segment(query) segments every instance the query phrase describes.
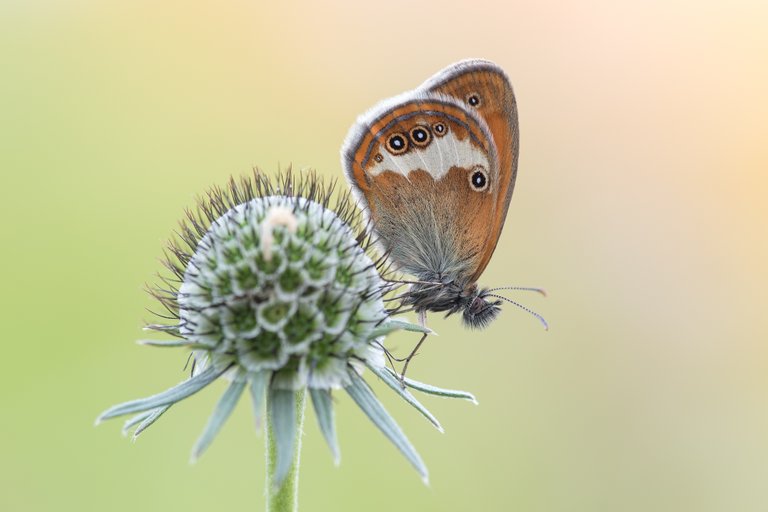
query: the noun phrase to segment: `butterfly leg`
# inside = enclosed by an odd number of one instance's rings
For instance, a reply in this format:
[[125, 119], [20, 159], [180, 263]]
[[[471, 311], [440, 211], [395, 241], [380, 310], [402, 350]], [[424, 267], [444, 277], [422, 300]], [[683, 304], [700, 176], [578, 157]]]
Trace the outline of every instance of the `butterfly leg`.
[[[427, 333], [424, 333], [414, 348], [408, 356], [404, 359], [404, 363], [402, 371], [400, 377], [401, 384], [404, 389], [405, 387], [404, 379], [407, 369], [411, 360], [416, 354], [428, 335]], [[418, 313], [418, 319], [419, 325], [426, 328], [426, 311], [420, 310]]]

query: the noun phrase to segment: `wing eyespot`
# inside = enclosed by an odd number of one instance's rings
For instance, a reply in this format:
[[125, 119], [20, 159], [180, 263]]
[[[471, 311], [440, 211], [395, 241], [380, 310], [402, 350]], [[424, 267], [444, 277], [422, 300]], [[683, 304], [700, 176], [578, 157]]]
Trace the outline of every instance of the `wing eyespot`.
[[471, 92], [473, 93], [469, 93], [466, 97], [466, 103], [473, 107], [477, 108], [481, 106], [482, 102], [481, 98], [479, 94], [475, 92]]
[[436, 137], [441, 137], [445, 136], [448, 132], [448, 126], [445, 124], [441, 122], [436, 122], [432, 124], [432, 131]]
[[394, 155], [400, 155], [408, 151], [409, 145], [408, 138], [403, 134], [398, 132], [390, 135], [387, 139], [385, 146], [390, 153]]
[[482, 192], [488, 189], [490, 182], [488, 175], [485, 169], [479, 166], [475, 166], [469, 174], [469, 183], [472, 189], [478, 192]]
[[410, 140], [418, 147], [425, 147], [429, 145], [432, 139], [431, 133], [428, 127], [422, 125], [418, 125], [413, 128], [409, 131]]

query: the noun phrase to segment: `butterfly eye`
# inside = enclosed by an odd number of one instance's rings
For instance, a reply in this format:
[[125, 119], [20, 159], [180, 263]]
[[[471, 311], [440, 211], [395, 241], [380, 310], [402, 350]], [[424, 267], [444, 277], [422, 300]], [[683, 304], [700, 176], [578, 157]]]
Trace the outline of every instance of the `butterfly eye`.
[[466, 102], [470, 105], [474, 107], [478, 107], [481, 105], [481, 101], [480, 96], [476, 93], [471, 93], [466, 97]]
[[431, 134], [428, 128], [424, 126], [417, 126], [410, 130], [410, 137], [414, 144], [419, 147], [426, 147], [431, 141]]
[[479, 167], [475, 167], [473, 171], [469, 177], [469, 181], [472, 188], [476, 191], [481, 192], [487, 189], [489, 182], [487, 174], [483, 168]]
[[408, 149], [408, 140], [403, 134], [399, 133], [394, 133], [387, 138], [386, 146], [389, 152], [395, 155], [399, 155], [405, 153]]
[[441, 122], [437, 122], [432, 125], [432, 130], [436, 136], [441, 137], [445, 135], [448, 131], [448, 129], [446, 125]]

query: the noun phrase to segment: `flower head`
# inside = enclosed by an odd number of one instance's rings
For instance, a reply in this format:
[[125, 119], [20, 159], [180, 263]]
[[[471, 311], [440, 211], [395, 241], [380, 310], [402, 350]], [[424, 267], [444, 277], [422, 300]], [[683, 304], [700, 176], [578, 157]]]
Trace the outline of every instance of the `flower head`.
[[383, 337], [398, 328], [429, 334], [429, 329], [390, 318], [382, 297], [392, 287], [370, 253], [371, 242], [360, 214], [346, 193], [332, 203], [333, 186], [326, 186], [310, 172], [297, 179], [290, 172], [272, 181], [257, 170], [251, 178], [230, 182], [226, 189], [213, 188], [185, 218], [177, 239], [170, 242], [165, 263], [173, 276], [162, 278], [162, 285], [150, 290], [170, 314], [171, 323], [148, 325], [148, 329], [173, 335], [176, 339], [167, 341], [145, 340], [144, 345], [187, 347], [193, 351], [195, 363], [191, 378], [160, 394], [114, 406], [100, 415], [99, 420], [138, 412], [126, 422], [124, 431], [136, 426], [134, 437], [151, 425], [173, 405], [223, 376], [231, 381], [192, 452], [196, 459], [209, 445], [248, 386], [257, 416], [266, 402], [277, 442], [275, 481], [280, 482], [289, 469], [295, 447], [297, 397], [308, 387], [321, 429], [338, 461], [338, 451], [330, 391], [343, 388], [426, 479], [426, 468], [413, 447], [360, 376], [366, 366], [441, 430], [438, 422], [404, 386], [429, 393], [474, 400], [468, 393], [440, 389], [399, 377], [384, 364]]
[[372, 260], [359, 244], [349, 224], [327, 208], [325, 196], [306, 198], [300, 185], [298, 195], [273, 194], [246, 200], [213, 219], [191, 253], [175, 251], [186, 264], [178, 290], [171, 298], [178, 311], [179, 334], [195, 346], [203, 347], [210, 364], [218, 368], [235, 367], [250, 373], [274, 371], [273, 385], [279, 388], [297, 390], [306, 386], [325, 389], [338, 388], [349, 383], [347, 366], [350, 361], [368, 362], [381, 366], [382, 350], [370, 343], [370, 333], [387, 318], [382, 298], [383, 282]]

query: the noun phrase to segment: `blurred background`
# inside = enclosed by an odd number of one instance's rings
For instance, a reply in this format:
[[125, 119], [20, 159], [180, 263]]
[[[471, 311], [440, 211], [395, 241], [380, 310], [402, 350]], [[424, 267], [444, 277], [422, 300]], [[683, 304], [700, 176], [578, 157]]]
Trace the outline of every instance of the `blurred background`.
[[[517, 186], [501, 241], [481, 285], [543, 285], [551, 296], [514, 296], [549, 319], [551, 330], [511, 306], [484, 332], [465, 331], [457, 319], [430, 318], [440, 337], [430, 339], [408, 372], [416, 379], [475, 392], [481, 405], [424, 398], [446, 428], [444, 436], [379, 386], [381, 396], [432, 470], [429, 488], [342, 392], [336, 402], [343, 463], [335, 468], [312, 415], [307, 417], [300, 490], [301, 510], [560, 511], [760, 511], [768, 509], [768, 236], [768, 143], [768, 6], [764, 1], [536, 2], [323, 2], [191, 1], [1, 0], [0, 5], [0, 261], [3, 367], [0, 385], [0, 509], [7, 511], [78, 510], [263, 510], [263, 437], [255, 433], [249, 404], [244, 400], [200, 463], [188, 465], [189, 452], [223, 387], [221, 383], [175, 409], [135, 444], [120, 436], [119, 420], [93, 428], [95, 415], [111, 404], [160, 391], [184, 378], [185, 353], [135, 346], [153, 303], [142, 289], [160, 267], [161, 248], [196, 195], [252, 168], [313, 167], [328, 177], [341, 177], [338, 149], [355, 117], [380, 99], [411, 89], [450, 62], [473, 56], [494, 60], [509, 73], [518, 96], [522, 148]], [[395, 335], [389, 343], [403, 351], [412, 346], [413, 336]]]

